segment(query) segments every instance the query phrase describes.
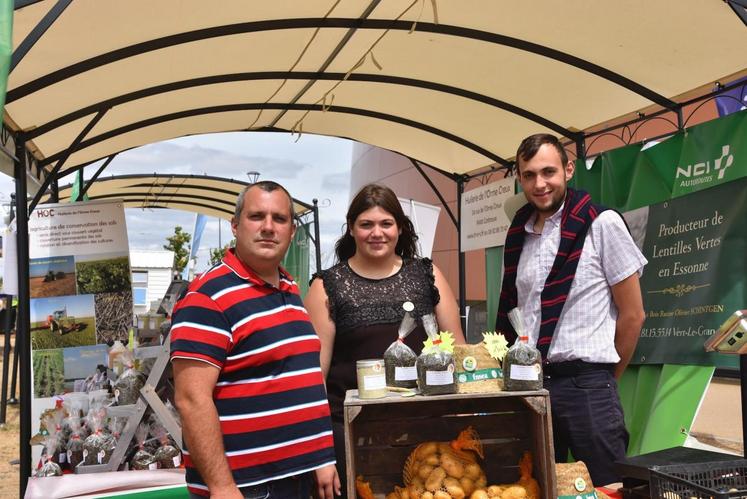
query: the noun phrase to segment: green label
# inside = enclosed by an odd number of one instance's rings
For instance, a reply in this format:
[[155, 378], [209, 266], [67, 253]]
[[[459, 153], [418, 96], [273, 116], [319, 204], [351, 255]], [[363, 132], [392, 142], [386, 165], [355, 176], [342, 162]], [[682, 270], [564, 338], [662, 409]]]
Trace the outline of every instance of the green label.
[[559, 494], [558, 499], [598, 499], [598, 494], [597, 496], [596, 491], [592, 491], [587, 493], [571, 495], [560, 495]]
[[490, 368], [486, 369], [482, 369], [471, 372], [457, 372], [457, 379], [459, 383], [464, 383], [502, 378], [503, 374], [501, 368]]

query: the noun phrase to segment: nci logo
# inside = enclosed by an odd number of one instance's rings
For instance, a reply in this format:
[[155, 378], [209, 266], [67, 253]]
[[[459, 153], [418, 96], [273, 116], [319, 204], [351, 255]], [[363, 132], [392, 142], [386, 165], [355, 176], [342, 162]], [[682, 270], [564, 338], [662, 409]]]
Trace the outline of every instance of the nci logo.
[[717, 173], [717, 180], [723, 180], [726, 170], [734, 163], [734, 157], [730, 152], [730, 145], [722, 145], [721, 156], [713, 161], [709, 160], [689, 165], [685, 167], [677, 167], [676, 174], [676, 179], [683, 177], [679, 184], [680, 187], [689, 187], [712, 182]]

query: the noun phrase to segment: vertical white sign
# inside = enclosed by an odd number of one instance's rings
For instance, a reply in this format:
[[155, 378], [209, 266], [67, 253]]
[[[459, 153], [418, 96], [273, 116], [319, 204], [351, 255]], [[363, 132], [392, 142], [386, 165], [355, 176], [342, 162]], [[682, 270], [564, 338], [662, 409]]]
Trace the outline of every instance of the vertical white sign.
[[510, 223], [504, 209], [504, 203], [514, 195], [514, 178], [510, 177], [467, 191], [463, 193], [461, 199], [461, 247], [463, 252], [490, 247], [503, 246]]
[[415, 231], [418, 236], [419, 253], [421, 257], [431, 258], [432, 252], [438, 220], [441, 208], [440, 207], [408, 199], [398, 198], [405, 214], [412, 221]]

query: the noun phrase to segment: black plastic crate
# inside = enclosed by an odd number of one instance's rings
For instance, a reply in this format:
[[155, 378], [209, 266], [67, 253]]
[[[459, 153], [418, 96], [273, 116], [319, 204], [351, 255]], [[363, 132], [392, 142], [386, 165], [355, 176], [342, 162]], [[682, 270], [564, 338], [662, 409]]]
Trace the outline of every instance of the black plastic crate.
[[650, 486], [651, 498], [677, 499], [682, 498], [712, 499], [741, 498], [747, 498], [747, 460], [742, 460], [659, 466], [655, 466], [650, 469]]

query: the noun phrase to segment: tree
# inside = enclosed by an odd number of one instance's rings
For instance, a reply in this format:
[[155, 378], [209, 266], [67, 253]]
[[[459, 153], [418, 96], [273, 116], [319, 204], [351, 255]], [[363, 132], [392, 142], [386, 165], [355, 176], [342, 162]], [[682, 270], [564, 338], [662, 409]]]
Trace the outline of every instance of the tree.
[[230, 243], [226, 245], [222, 248], [211, 248], [210, 250], [209, 263], [211, 266], [216, 264], [220, 262], [225, 255], [226, 251], [230, 248], [235, 247], [235, 239], [232, 239]]
[[181, 273], [188, 264], [190, 249], [191, 234], [184, 231], [181, 226], [176, 226], [174, 230], [175, 231], [173, 236], [167, 237], [168, 244], [163, 246], [163, 248], [174, 252], [174, 269], [177, 273]]

